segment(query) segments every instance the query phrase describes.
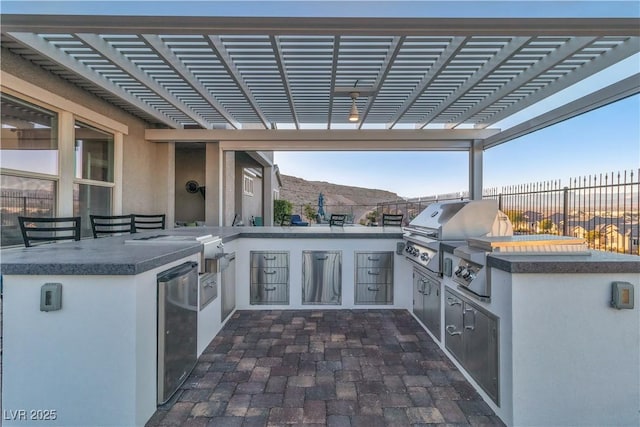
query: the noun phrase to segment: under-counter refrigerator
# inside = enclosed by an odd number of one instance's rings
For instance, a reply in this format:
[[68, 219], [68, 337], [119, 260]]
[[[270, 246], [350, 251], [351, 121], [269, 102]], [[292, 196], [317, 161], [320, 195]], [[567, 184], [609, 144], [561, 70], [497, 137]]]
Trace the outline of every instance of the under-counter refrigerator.
[[158, 373], [157, 396], [158, 404], [166, 403], [188, 377], [197, 360], [198, 271], [198, 262], [187, 262], [160, 273], [157, 278], [158, 286], [158, 339], [157, 362]]

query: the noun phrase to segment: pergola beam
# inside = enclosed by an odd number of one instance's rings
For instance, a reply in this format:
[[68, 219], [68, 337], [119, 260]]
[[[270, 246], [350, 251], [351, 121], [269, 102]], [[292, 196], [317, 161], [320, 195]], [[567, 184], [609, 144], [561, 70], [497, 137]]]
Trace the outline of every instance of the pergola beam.
[[577, 116], [633, 95], [640, 93], [640, 72], [590, 94], [573, 101], [563, 106], [540, 115], [525, 122], [489, 137], [483, 143], [483, 148], [487, 149], [509, 141], [530, 133]]
[[270, 123], [268, 119], [261, 110], [258, 103], [251, 90], [245, 82], [240, 72], [233, 61], [224, 45], [219, 37], [209, 35], [207, 39], [223, 66], [227, 71], [245, 97], [249, 104], [263, 124], [266, 129], [270, 128]]
[[63, 15], [3, 14], [2, 19], [3, 32], [24, 31], [46, 33], [91, 32], [109, 34], [162, 34], [167, 35], [184, 34], [186, 27], [192, 34], [209, 34], [213, 28], [216, 34], [305, 35], [354, 35], [457, 36], [461, 37], [478, 36], [565, 36], [569, 34], [576, 36], [640, 36], [640, 27], [636, 18], [344, 18], [330, 17], [318, 18], [298, 17], [294, 19], [278, 17], [245, 17], [143, 16]]
[[241, 126], [233, 117], [218, 101], [214, 99], [212, 95], [200, 82], [193, 74], [167, 46], [163, 42], [158, 35], [142, 34], [142, 36], [146, 41], [165, 62], [172, 68], [195, 90], [234, 128], [238, 128]]
[[360, 130], [354, 129], [340, 130], [336, 129], [302, 130], [180, 130], [146, 129], [144, 138], [153, 142], [174, 142], [178, 143], [209, 142], [220, 142], [226, 149], [264, 151], [469, 151], [472, 140], [485, 139], [500, 132], [494, 129], [475, 130], [471, 129], [451, 130], [428, 129], [422, 130]]
[[167, 102], [189, 117], [201, 126], [207, 129], [212, 128], [212, 124], [178, 98], [130, 61], [96, 34], [84, 33], [77, 33], [76, 36], [86, 44], [130, 75]]
[[182, 128], [179, 123], [155, 109], [137, 97], [132, 95], [112, 82], [106, 79], [94, 71], [86, 67], [72, 57], [53, 47], [37, 35], [32, 33], [15, 32], [7, 34], [14, 40], [34, 50], [45, 57], [61, 66], [70, 70], [100, 88], [125, 101], [162, 123], [175, 128]]

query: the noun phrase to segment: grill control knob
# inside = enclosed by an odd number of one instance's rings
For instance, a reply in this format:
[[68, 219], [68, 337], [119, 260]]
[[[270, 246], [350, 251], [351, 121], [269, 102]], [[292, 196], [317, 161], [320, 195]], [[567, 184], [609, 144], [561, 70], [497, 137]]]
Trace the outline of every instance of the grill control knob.
[[468, 281], [472, 280], [470, 278], [472, 275], [472, 271], [470, 270], [464, 270], [466, 271], [462, 274], [462, 278]]
[[465, 268], [461, 266], [457, 266], [459, 267], [454, 271], [455, 276], [460, 277], [462, 274], [463, 270], [465, 270]]
[[428, 261], [429, 259], [429, 257], [427, 253], [423, 253], [420, 257], [421, 260], [424, 261]]

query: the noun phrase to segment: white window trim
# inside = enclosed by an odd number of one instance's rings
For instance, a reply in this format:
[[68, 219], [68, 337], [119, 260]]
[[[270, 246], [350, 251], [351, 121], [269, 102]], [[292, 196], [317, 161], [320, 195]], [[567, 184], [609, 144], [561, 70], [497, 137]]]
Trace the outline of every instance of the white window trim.
[[[245, 173], [243, 176], [243, 194], [250, 196], [254, 196], [254, 179]], [[247, 188], [250, 187], [249, 189]]]
[[[0, 71], [0, 92], [20, 100], [49, 110], [58, 115], [58, 175], [53, 175], [33, 173], [25, 171], [19, 171], [19, 176], [56, 180], [56, 216], [71, 216], [73, 212], [73, 188], [76, 183], [96, 185], [112, 187], [112, 212], [117, 215], [122, 213], [123, 145], [124, 135], [128, 134], [128, 126], [67, 99], [23, 80], [4, 71]], [[75, 125], [76, 121], [86, 124], [113, 135], [114, 141], [114, 183], [75, 179]], [[2, 169], [1, 173], [14, 174], [12, 170]]]

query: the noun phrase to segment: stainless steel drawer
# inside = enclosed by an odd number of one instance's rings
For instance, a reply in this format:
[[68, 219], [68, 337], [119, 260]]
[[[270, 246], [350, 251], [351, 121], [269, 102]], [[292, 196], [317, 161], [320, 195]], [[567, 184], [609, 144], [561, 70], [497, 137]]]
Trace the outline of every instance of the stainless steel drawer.
[[251, 268], [251, 274], [250, 279], [251, 283], [273, 284], [275, 283], [284, 284], [288, 283], [289, 275], [289, 269], [282, 267], [264, 267], [260, 268]]
[[359, 283], [356, 285], [355, 304], [393, 304], [393, 286], [390, 284], [363, 284]]
[[356, 284], [363, 284], [367, 283], [374, 284], [389, 284], [393, 283], [393, 270], [388, 268], [380, 268], [371, 267], [367, 268], [357, 268], [356, 273]]
[[272, 284], [256, 283], [251, 283], [250, 294], [250, 304], [255, 305], [282, 304], [289, 304], [289, 288], [287, 283]]
[[200, 303], [199, 307], [201, 311], [204, 308], [217, 297], [218, 293], [217, 278], [217, 273], [204, 273], [199, 276], [200, 290]]
[[289, 253], [287, 252], [254, 251], [251, 251], [250, 258], [250, 267], [253, 268], [276, 267], [289, 268]]
[[393, 252], [356, 252], [356, 266], [359, 268], [386, 268], [390, 269], [393, 268]]

